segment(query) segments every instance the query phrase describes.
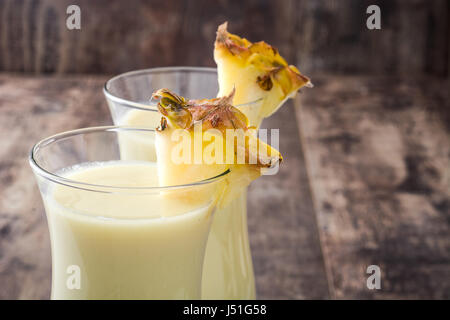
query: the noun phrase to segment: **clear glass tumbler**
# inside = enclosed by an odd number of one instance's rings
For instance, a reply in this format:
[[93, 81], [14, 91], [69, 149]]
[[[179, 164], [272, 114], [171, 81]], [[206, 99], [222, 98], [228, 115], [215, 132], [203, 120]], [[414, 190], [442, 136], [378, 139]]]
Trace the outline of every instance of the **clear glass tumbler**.
[[[161, 117], [151, 99], [152, 92], [162, 88], [167, 88], [180, 95], [191, 99], [210, 98], [216, 97], [218, 90], [217, 69], [207, 68], [181, 67], [170, 67], [168, 68], [158, 68], [134, 71], [119, 75], [107, 81], [104, 87], [104, 92], [115, 125], [124, 125], [154, 128], [158, 126]], [[202, 285], [202, 299], [255, 299], [255, 287], [253, 267], [248, 237], [247, 218], [247, 193], [245, 187], [238, 197], [226, 207], [218, 209], [214, 216], [205, 256]], [[129, 157], [142, 160], [156, 161], [155, 149], [153, 140], [130, 136], [124, 142], [123, 155], [125, 159]], [[255, 103], [247, 103], [241, 110], [254, 107]]]
[[113, 127], [97, 127], [76, 130], [59, 134], [40, 141], [32, 149], [29, 160], [37, 181], [45, 207], [50, 234], [52, 255], [52, 299], [201, 299], [202, 270], [207, 239], [215, 206], [222, 192], [226, 173], [194, 184], [165, 187], [158, 187], [156, 167], [153, 162], [134, 159], [130, 153], [125, 161], [121, 158], [122, 141], [130, 136], [151, 137], [155, 132], [149, 129]]

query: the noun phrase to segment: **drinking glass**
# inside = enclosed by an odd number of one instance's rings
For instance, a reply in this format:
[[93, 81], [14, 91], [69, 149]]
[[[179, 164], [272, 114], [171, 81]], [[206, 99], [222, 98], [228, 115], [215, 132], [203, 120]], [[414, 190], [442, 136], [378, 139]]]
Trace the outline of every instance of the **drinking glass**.
[[37, 181], [46, 212], [51, 241], [52, 261], [52, 299], [200, 299], [202, 270], [205, 250], [213, 212], [223, 190], [226, 173], [193, 184], [163, 187], [158, 186], [155, 163], [134, 159], [130, 153], [125, 161], [121, 156], [122, 140], [129, 136], [152, 137], [155, 131], [148, 129], [113, 127], [95, 127], [61, 133], [38, 142], [32, 149], [29, 160]]
[[[255, 299], [255, 287], [253, 267], [248, 237], [247, 218], [247, 195], [246, 188], [242, 188], [240, 195], [225, 207], [218, 208], [214, 216], [207, 244], [203, 270], [202, 299]], [[161, 88], [167, 88], [180, 95], [192, 99], [215, 98], [218, 92], [217, 69], [209, 68], [183, 67], [170, 67], [168, 68], [158, 68], [134, 71], [119, 75], [107, 81], [103, 90], [115, 125], [124, 125], [156, 128], [160, 122], [161, 116], [157, 111], [156, 106], [151, 100], [152, 93]], [[123, 143], [124, 147], [123, 158], [131, 157], [139, 160], [156, 161], [154, 140], [129, 136]], [[252, 101], [239, 107], [245, 112], [256, 106]]]

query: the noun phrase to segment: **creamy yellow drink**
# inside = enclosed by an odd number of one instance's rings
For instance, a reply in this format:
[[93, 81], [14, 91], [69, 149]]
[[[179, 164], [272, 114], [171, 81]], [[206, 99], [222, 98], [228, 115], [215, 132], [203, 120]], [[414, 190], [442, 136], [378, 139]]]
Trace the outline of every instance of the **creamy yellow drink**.
[[[205, 247], [215, 200], [213, 186], [199, 186], [199, 190], [195, 189], [151, 192], [147, 189], [131, 189], [158, 185], [155, 164], [144, 162], [113, 161], [79, 166], [65, 170], [62, 174], [63, 177], [77, 182], [126, 188], [126, 192], [100, 187], [88, 186], [87, 190], [56, 184], [43, 193], [51, 237], [53, 278], [52, 283], [52, 299], [200, 299], [202, 268]], [[79, 288], [73, 287], [73, 272], [79, 271]], [[210, 188], [210, 196], [202, 198], [191, 194], [206, 194], [205, 188]]]
[[[121, 132], [119, 139], [121, 158], [123, 160], [129, 159], [155, 162], [156, 158], [155, 147], [154, 148], [155, 139], [154, 132], [143, 132], [131, 131], [129, 132]], [[154, 110], [149, 110], [131, 109], [118, 121], [120, 125], [130, 126], [138, 128], [156, 128], [161, 118], [160, 114]]]
[[247, 225], [247, 195], [245, 187], [241, 194], [224, 207], [219, 208], [213, 218], [210, 234], [208, 239], [205, 257], [202, 284], [202, 299], [256, 299], [253, 268], [248, 236]]

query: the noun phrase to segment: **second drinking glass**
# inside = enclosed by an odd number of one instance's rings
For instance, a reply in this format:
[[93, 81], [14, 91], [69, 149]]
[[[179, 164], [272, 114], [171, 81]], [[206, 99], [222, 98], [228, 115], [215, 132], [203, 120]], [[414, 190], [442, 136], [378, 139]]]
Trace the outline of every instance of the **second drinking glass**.
[[[247, 222], [247, 190], [243, 187], [239, 196], [226, 206], [217, 210], [213, 220], [207, 244], [203, 268], [202, 289], [202, 299], [255, 299], [255, 287], [253, 267], [248, 237]], [[142, 70], [126, 73], [110, 79], [105, 85], [104, 90], [115, 126], [120, 125], [156, 128], [159, 124], [161, 116], [157, 111], [155, 104], [151, 103], [150, 99], [153, 92], [161, 88], [167, 88], [180, 95], [192, 99], [214, 98], [218, 92], [217, 73], [215, 69], [207, 68], [173, 67]], [[136, 134], [124, 136], [121, 142], [121, 157], [155, 162], [156, 156], [153, 137]], [[248, 104], [247, 108], [252, 108], [252, 104]]]

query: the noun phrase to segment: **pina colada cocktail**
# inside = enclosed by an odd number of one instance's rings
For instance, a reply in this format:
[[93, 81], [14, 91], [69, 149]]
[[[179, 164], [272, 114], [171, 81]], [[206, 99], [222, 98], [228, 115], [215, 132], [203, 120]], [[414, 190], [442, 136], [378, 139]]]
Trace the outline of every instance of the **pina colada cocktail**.
[[[202, 292], [202, 299], [255, 299], [255, 291], [254, 274], [247, 228], [247, 197], [246, 188], [243, 188], [240, 196], [227, 205], [216, 209], [213, 219], [206, 249], [203, 269]], [[140, 92], [129, 92], [123, 96], [129, 96], [134, 93], [136, 101], [141, 101], [146, 97], [148, 101], [137, 106], [118, 103], [110, 99], [111, 94], [122, 95], [118, 88], [138, 88], [140, 83], [160, 83], [162, 87], [176, 87], [183, 92], [186, 88], [190, 89], [188, 96], [214, 96], [217, 92], [217, 74], [214, 69], [204, 68], [168, 68], [143, 71], [138, 71], [134, 74], [119, 76], [109, 81], [106, 87], [113, 92], [109, 93], [105, 92], [115, 125], [155, 128], [159, 125], [161, 116], [155, 108], [148, 108], [148, 102], [152, 91], [147, 86]], [[137, 159], [149, 161], [156, 161], [156, 154], [153, 133], [137, 133], [122, 134], [120, 138], [120, 150], [122, 159]], [[252, 106], [256, 106], [255, 102], [244, 105], [245, 111], [252, 110]], [[116, 82], [127, 82], [127, 85], [116, 84]], [[182, 80], [173, 82], [173, 78]]]
[[[118, 159], [118, 136], [131, 130], [114, 133], [116, 142], [113, 148], [110, 139], [105, 139], [95, 130], [82, 139], [74, 139], [72, 144], [69, 137], [41, 142], [34, 150], [31, 162], [40, 188], [46, 211], [51, 238], [52, 256], [52, 299], [200, 299], [204, 254], [213, 211], [223, 188], [220, 176], [194, 185], [159, 188], [155, 163], [129, 160], [98, 161], [109, 153], [114, 154], [113, 159]], [[74, 164], [72, 159], [82, 158], [89, 154], [87, 161]], [[54, 165], [58, 166], [53, 174], [49, 173]], [[93, 155], [94, 150], [100, 150], [97, 156]], [[89, 146], [83, 148], [82, 140]], [[51, 146], [60, 142], [60, 147]], [[70, 165], [61, 167], [66, 162]], [[67, 160], [60, 156], [65, 155]]]
[[[249, 125], [258, 128], [264, 118], [269, 116], [279, 108], [303, 86], [311, 86], [309, 79], [301, 74], [296, 67], [287, 64], [276, 49], [264, 42], [254, 43], [227, 32], [227, 25], [223, 24], [218, 29], [214, 52], [214, 58], [217, 64], [219, 88], [219, 97], [225, 96], [235, 88], [233, 104], [248, 117]], [[247, 231], [246, 189], [239, 181], [234, 188], [234, 197], [229, 197], [231, 201], [222, 203], [213, 219], [212, 227], [207, 246], [204, 266], [202, 288], [202, 299], [255, 299], [255, 290], [253, 270]], [[149, 101], [149, 88], [153, 91], [157, 86], [171, 88], [176, 92], [193, 98], [210, 97], [217, 92], [215, 73], [209, 69], [182, 67], [138, 71], [122, 75], [109, 80], [105, 87], [105, 92], [115, 124], [126, 125], [142, 124], [147, 127], [155, 128], [154, 110], [143, 111], [141, 107], [136, 107], [136, 101]], [[147, 149], [147, 157], [153, 162], [156, 155], [154, 147], [154, 138], [141, 144], [131, 137], [123, 144], [124, 156], [139, 153], [141, 158]], [[183, 170], [175, 171], [174, 181], [194, 178], [192, 173], [183, 174]], [[152, 113], [141, 117], [142, 112]], [[147, 123], [145, 119], [151, 118]]]

